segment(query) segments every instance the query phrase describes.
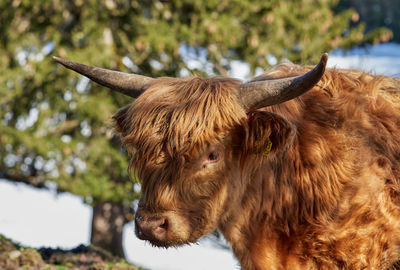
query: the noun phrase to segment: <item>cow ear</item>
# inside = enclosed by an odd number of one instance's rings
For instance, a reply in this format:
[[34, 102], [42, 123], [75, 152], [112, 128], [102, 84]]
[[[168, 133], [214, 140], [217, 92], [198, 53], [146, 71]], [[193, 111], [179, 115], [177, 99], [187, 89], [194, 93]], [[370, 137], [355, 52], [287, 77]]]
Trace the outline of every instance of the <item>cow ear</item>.
[[112, 117], [114, 121], [115, 129], [115, 130], [123, 136], [127, 134], [128, 133], [130, 128], [130, 124], [129, 119], [130, 119], [129, 114], [130, 116], [129, 111], [130, 105], [128, 105], [118, 110]]
[[242, 128], [242, 146], [248, 155], [252, 153], [266, 157], [271, 155], [288, 147], [292, 144], [296, 129], [294, 125], [284, 118], [276, 114], [268, 112], [256, 111], [248, 113], [247, 121]]

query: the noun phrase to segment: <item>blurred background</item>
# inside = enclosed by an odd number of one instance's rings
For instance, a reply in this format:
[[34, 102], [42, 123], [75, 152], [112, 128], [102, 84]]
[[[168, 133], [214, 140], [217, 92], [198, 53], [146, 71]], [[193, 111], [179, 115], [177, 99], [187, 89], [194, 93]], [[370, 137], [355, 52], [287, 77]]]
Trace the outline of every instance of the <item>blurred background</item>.
[[323, 52], [330, 52], [329, 67], [359, 68], [371, 73], [400, 76], [400, 6], [397, 0], [175, 0], [168, 1], [116, 0], [1, 0], [0, 5], [0, 234], [26, 247], [47, 247], [69, 249], [81, 244], [98, 246], [115, 256], [148, 269], [240, 269], [229, 248], [217, 233], [202, 240], [196, 245], [175, 249], [158, 249], [136, 239], [132, 223], [136, 201], [140, 193], [140, 185], [135, 177], [128, 172], [128, 157], [112, 130], [111, 115], [133, 100], [91, 82], [86, 78], [67, 70], [50, 59], [53, 55], [100, 67], [153, 76], [230, 76], [246, 80], [285, 59], [301, 64], [315, 64]]

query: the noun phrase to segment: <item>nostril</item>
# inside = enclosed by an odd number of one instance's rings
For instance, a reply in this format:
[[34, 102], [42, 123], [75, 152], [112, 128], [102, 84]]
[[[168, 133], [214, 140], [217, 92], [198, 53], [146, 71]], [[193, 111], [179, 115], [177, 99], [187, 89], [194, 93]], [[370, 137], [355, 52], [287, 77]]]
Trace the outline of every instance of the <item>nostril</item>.
[[166, 239], [167, 237], [168, 226], [168, 222], [166, 218], [164, 218], [158, 221], [160, 222], [155, 226], [154, 227], [152, 231], [153, 235], [154, 238], [161, 241]]
[[159, 226], [159, 227], [164, 229], [167, 230], [168, 226], [168, 220], [164, 218], [163, 221]]
[[167, 219], [163, 218], [159, 223], [157, 227], [157, 224], [154, 229], [154, 234], [158, 236], [158, 238], [163, 236], [167, 232], [168, 228], [168, 223]]

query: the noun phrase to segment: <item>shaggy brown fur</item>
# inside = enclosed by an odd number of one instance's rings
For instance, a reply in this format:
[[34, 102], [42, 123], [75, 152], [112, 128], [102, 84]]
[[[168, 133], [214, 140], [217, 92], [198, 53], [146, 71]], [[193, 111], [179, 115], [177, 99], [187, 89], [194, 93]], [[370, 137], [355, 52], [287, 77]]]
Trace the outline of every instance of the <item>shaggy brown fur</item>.
[[[168, 219], [168, 236], [166, 241], [152, 243], [161, 246], [177, 245], [195, 241], [218, 227], [230, 243], [243, 269], [389, 269], [400, 257], [400, 82], [395, 79], [363, 73], [359, 71], [328, 69], [316, 87], [299, 98], [260, 110], [246, 113], [239, 104], [237, 97], [239, 82], [231, 79], [215, 78], [158, 79], [147, 86], [147, 91], [131, 105], [122, 109], [114, 116], [117, 128], [132, 155], [132, 168], [138, 173], [142, 183], [142, 195], [137, 214], [146, 219], [163, 216]], [[311, 68], [282, 64], [262, 75], [273, 78], [288, 77], [305, 73]], [[272, 152], [265, 154], [265, 148], [272, 141]], [[210, 153], [218, 156], [217, 161], [210, 163]]]

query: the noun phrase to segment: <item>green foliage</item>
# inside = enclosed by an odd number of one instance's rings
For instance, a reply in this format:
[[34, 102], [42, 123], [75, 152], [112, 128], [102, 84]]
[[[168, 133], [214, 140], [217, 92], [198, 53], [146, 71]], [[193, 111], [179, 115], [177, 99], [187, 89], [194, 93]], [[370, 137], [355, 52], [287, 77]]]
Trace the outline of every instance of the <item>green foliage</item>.
[[[0, 136], [0, 171], [10, 179], [29, 183], [36, 186], [42, 186], [49, 180], [56, 182], [58, 190], [71, 192], [93, 201], [111, 201], [128, 203], [139, 195], [132, 189], [136, 178], [130, 179], [127, 172], [128, 158], [120, 146], [118, 139], [112, 133], [110, 116], [120, 107], [130, 102], [129, 98], [113, 93], [102, 87], [89, 83], [85, 79], [53, 62], [50, 56], [56, 55], [84, 63], [123, 71], [140, 73], [152, 76], [178, 76], [182, 73], [204, 72], [200, 66], [199, 71], [190, 70], [183, 58], [182, 51], [191, 49], [198, 57], [203, 56], [213, 67], [209, 73], [224, 75], [230, 67], [229, 60], [239, 59], [249, 63], [253, 71], [258, 67], [266, 68], [269, 64], [265, 55], [272, 55], [278, 59], [286, 58], [299, 63], [315, 63], [323, 52], [340, 47], [350, 47], [365, 40], [362, 24], [354, 28], [349, 27], [354, 11], [348, 9], [336, 15], [332, 10], [338, 1], [328, 0], [253, 0], [176, 0], [172, 1], [112, 0], [97, 1], [93, 0], [2, 0], [0, 4]], [[134, 63], [125, 65], [129, 59]]]

